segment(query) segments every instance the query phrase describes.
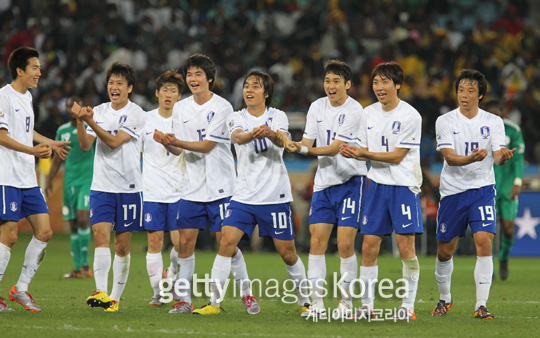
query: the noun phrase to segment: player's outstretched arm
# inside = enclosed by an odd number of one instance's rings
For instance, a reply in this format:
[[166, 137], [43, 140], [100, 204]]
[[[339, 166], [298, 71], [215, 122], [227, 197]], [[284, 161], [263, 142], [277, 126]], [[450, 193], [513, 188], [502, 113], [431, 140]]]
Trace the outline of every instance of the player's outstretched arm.
[[0, 145], [12, 150], [25, 153], [39, 158], [46, 158], [50, 157], [52, 153], [52, 149], [49, 145], [44, 143], [36, 145], [37, 146], [31, 147], [27, 146], [20, 143], [8, 136], [8, 130], [3, 128], [0, 131]]
[[363, 156], [364, 154], [367, 150], [367, 148], [361, 148], [349, 145], [345, 143], [339, 146], [340, 154], [344, 157], [349, 158], [353, 158], [359, 160], [366, 161], [370, 160]]
[[52, 162], [49, 173], [46, 179], [46, 183], [45, 194], [47, 197], [52, 193], [53, 187], [52, 182], [58, 171], [62, 162], [62, 159], [58, 156], [53, 156]]
[[176, 138], [174, 134], [167, 133], [169, 134], [165, 134], [167, 145], [172, 145], [184, 149], [195, 152], [206, 153], [210, 152], [215, 146], [218, 143], [213, 141], [208, 140], [188, 142], [189, 141], [183, 141]]
[[174, 155], [178, 156], [182, 153], [183, 149], [167, 143], [169, 143], [173, 141], [169, 138], [165, 138], [165, 134], [159, 130], [155, 129], [153, 139], [157, 142], [162, 144], [168, 151]]
[[254, 128], [252, 131], [246, 132], [241, 129], [237, 129], [232, 132], [231, 135], [231, 140], [235, 142], [236, 144], [241, 145], [246, 144], [251, 142], [255, 139], [254, 134], [257, 128]]
[[55, 141], [48, 138], [40, 134], [34, 130], [33, 133], [33, 140], [38, 143], [41, 143], [49, 145], [56, 154], [63, 160], [65, 160], [69, 154], [68, 149], [71, 150], [72, 148], [68, 145], [72, 142], [70, 141]]
[[362, 154], [362, 158], [375, 161], [384, 162], [392, 164], [399, 164], [405, 157], [409, 150], [408, 148], [396, 148], [391, 152], [373, 152], [367, 151], [367, 148], [362, 148], [366, 150]]
[[516, 148], [515, 148], [511, 150], [507, 148], [504, 147], [499, 150], [493, 152], [494, 162], [497, 165], [504, 165], [509, 159], [513, 157], [513, 155], [516, 150]]
[[[338, 154], [341, 145], [345, 144], [346, 143], [342, 141], [335, 138], [331, 145], [321, 147], [317, 147], [313, 148], [314, 147], [308, 147], [308, 154], [312, 155], [321, 156], [334, 156]], [[304, 137], [302, 142], [303, 142], [305, 138]], [[313, 142], [312, 141], [311, 146], [312, 146]]]
[[466, 156], [459, 155], [455, 154], [454, 149], [450, 148], [442, 148], [441, 152], [447, 163], [451, 166], [462, 166], [470, 164], [475, 162], [482, 161], [486, 157], [488, 153], [486, 149], [474, 149], [470, 155]]

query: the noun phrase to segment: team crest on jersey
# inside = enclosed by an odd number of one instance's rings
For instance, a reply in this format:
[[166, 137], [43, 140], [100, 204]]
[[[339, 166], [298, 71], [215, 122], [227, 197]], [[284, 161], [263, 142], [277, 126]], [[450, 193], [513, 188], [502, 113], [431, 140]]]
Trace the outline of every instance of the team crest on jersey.
[[18, 204], [15, 202], [11, 202], [10, 204], [10, 208], [12, 212], [18, 211], [17, 210], [18, 208]]
[[228, 125], [229, 125], [229, 128], [232, 128], [233, 124], [234, 126], [234, 122], [235, 121], [231, 120]]
[[362, 224], [365, 225], [367, 224], [368, 220], [367, 215], [364, 215], [362, 220]]
[[485, 139], [489, 138], [490, 134], [490, 130], [488, 126], [483, 126], [482, 128], [481, 126], [480, 132], [481, 130], [481, 134], [483, 138], [484, 139]]
[[0, 117], [3, 117], [4, 115], [3, 111], [0, 111]]
[[226, 218], [230, 217], [232, 213], [232, 210], [231, 209], [227, 209], [227, 211], [225, 217]]
[[439, 229], [441, 233], [445, 233], [447, 229], [447, 225], [445, 223], [441, 223], [439, 227], [441, 229]]
[[436, 133], [436, 137], [438, 141], [439, 139], [440, 141], [441, 137], [440, 133]]
[[93, 208], [90, 208], [89, 212], [89, 216], [90, 218], [93, 217], [94, 212]]
[[149, 223], [150, 222], [152, 221], [152, 214], [150, 213], [146, 213], [144, 218], [145, 222]]
[[122, 127], [126, 121], [127, 119], [127, 115], [122, 115], [119, 119], [119, 126]]
[[393, 134], [398, 134], [400, 132], [401, 126], [401, 122], [399, 121], [394, 121], [392, 125], [392, 130]]
[[265, 124], [269, 127], [271, 127], [273, 119], [272, 117], [269, 117], [266, 123]]
[[208, 113], [207, 118], [208, 123], [210, 123], [213, 118], [215, 114], [216, 113], [212, 111]]
[[345, 119], [345, 114], [341, 114], [340, 116], [339, 114], [338, 123], [340, 127], [343, 123]]

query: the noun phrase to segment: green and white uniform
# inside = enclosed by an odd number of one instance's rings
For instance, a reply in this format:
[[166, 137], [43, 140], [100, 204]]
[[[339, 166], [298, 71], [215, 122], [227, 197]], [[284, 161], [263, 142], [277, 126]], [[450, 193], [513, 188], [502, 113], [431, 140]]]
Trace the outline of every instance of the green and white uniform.
[[71, 220], [77, 218], [77, 210], [89, 210], [89, 205], [90, 187], [92, 182], [94, 157], [95, 149], [95, 144], [92, 145], [92, 149], [86, 152], [81, 149], [77, 136], [77, 127], [68, 122], [58, 128], [56, 136], [56, 140], [71, 141], [72, 150], [69, 151], [69, 155], [65, 162], [65, 169], [63, 191], [63, 207], [62, 211], [64, 220]]
[[517, 215], [518, 201], [509, 199], [511, 190], [514, 185], [516, 180], [521, 181], [523, 177], [524, 155], [525, 147], [520, 127], [515, 123], [507, 119], [504, 119], [505, 132], [506, 136], [506, 145], [509, 150], [516, 148], [516, 151], [513, 156], [505, 165], [499, 166], [495, 165], [494, 169], [496, 181], [497, 195], [496, 200], [497, 212], [501, 219], [514, 221]]
[[[68, 122], [58, 128], [56, 136], [56, 140], [71, 141], [69, 155], [65, 162], [65, 167], [63, 191], [63, 206], [62, 211], [64, 220], [77, 220], [77, 210], [89, 210], [90, 189], [93, 175], [93, 166], [95, 150], [95, 141], [90, 150], [86, 152], [81, 149], [77, 136], [77, 127]], [[83, 229], [79, 228], [77, 233], [72, 233], [70, 239], [71, 255], [72, 255], [76, 271], [80, 271], [80, 267], [84, 265], [88, 265], [88, 250], [90, 239], [90, 227]]]

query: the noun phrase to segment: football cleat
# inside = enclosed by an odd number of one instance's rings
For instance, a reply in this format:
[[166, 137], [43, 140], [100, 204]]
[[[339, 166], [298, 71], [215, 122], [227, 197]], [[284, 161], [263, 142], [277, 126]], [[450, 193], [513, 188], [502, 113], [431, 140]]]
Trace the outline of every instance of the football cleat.
[[79, 271], [74, 270], [69, 273], [64, 274], [62, 277], [62, 279], [79, 279], [83, 278], [82, 273]]
[[118, 312], [119, 308], [119, 302], [116, 301], [111, 299], [111, 305], [107, 308], [104, 309], [105, 312]]
[[394, 317], [395, 320], [408, 320], [406, 321], [412, 320], [416, 320], [415, 312], [414, 311], [410, 311], [408, 308], [404, 307], [399, 307]]
[[11, 301], [15, 301], [23, 306], [27, 310], [34, 312], [42, 312], [41, 308], [36, 305], [31, 295], [27, 292], [17, 291], [17, 290], [16, 286], [13, 286], [13, 287], [8, 294]]
[[310, 304], [308, 303], [306, 303], [302, 306], [300, 306], [301, 317], [306, 317], [308, 316]]
[[501, 280], [503, 280], [503, 281], [507, 279], [509, 275], [508, 260], [504, 261], [500, 261], [500, 270], [499, 272]]
[[87, 279], [89, 279], [93, 277], [93, 274], [90, 268], [86, 263], [85, 265], [81, 266], [80, 271], [81, 269], [81, 274], [82, 278]]
[[175, 313], [184, 313], [189, 314], [193, 313], [193, 305], [183, 301], [180, 301], [173, 305], [173, 309], [168, 312], [172, 314]]
[[376, 318], [375, 313], [369, 306], [365, 305], [360, 307], [359, 307], [356, 312], [355, 317], [357, 319], [367, 319], [365, 320]]
[[301, 314], [301, 317], [309, 318], [313, 317], [314, 318], [318, 318], [323, 320], [327, 319], [327, 315], [326, 310], [323, 306], [318, 306], [317, 302], [313, 302], [309, 307], [307, 313], [305, 312]]
[[149, 305], [158, 306], [164, 305], [166, 303], [161, 302], [161, 296], [159, 295], [155, 296], [154, 296], [149, 304]]
[[86, 300], [87, 305], [93, 308], [97, 307], [101, 307], [105, 309], [107, 309], [112, 306], [112, 301], [113, 301], [106, 293], [99, 290], [89, 297]]
[[248, 296], [242, 297], [242, 301], [248, 314], [253, 315], [259, 314], [261, 309], [256, 300], [254, 296], [250, 295], [252, 296]]
[[339, 303], [338, 307], [333, 311], [333, 318], [335, 313], [337, 312], [337, 315], [334, 317], [337, 318], [351, 319], [352, 317], [353, 310], [352, 309], [352, 305], [350, 302], [343, 300], [342, 299]]
[[214, 305], [208, 304], [199, 309], [193, 310], [193, 314], [204, 315], [217, 315], [221, 313], [221, 308]]
[[445, 316], [448, 310], [453, 307], [453, 302], [451, 302], [448, 304], [443, 300], [439, 300], [438, 304], [437, 305], [433, 311], [432, 310], [431, 316], [441, 316], [439, 317]]
[[474, 318], [485, 319], [494, 319], [494, 315], [489, 312], [485, 306], [481, 306], [475, 311], [474, 316]]
[[8, 307], [6, 303], [5, 303], [1, 297], [0, 298], [0, 312], [2, 312], [6, 311], [6, 312], [10, 311], [14, 311], [14, 310]]

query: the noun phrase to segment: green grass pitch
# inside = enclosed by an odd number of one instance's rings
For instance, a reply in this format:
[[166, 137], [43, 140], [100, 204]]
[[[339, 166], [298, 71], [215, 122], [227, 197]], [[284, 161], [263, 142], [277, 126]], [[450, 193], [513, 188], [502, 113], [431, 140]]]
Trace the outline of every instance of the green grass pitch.
[[[416, 306], [417, 321], [411, 322], [360, 322], [335, 320], [316, 322], [300, 318], [298, 305], [285, 304], [276, 298], [257, 297], [263, 311], [257, 316], [247, 316], [240, 300], [229, 292], [221, 306], [227, 311], [218, 316], [173, 315], [168, 313], [173, 303], [160, 307], [148, 306], [152, 293], [147, 276], [144, 247], [146, 234], [133, 234], [130, 275], [117, 313], [106, 313], [101, 309], [91, 309], [84, 302], [95, 287], [94, 280], [62, 280], [61, 275], [70, 271], [72, 264], [69, 254], [69, 236], [56, 234], [48, 245], [45, 259], [28, 289], [44, 312], [38, 314], [25, 311], [21, 306], [8, 300], [8, 291], [17, 281], [30, 235], [22, 234], [13, 250], [10, 263], [0, 286], [0, 294], [15, 313], [0, 312], [0, 337], [162, 337], [170, 335], [220, 336], [229, 337], [336, 337], [359, 336], [396, 337], [466, 337], [470, 336], [485, 337], [537, 337], [540, 333], [540, 258], [512, 258], [510, 262], [510, 278], [503, 282], [498, 279], [492, 285], [488, 308], [495, 316], [494, 320], [474, 320], [475, 289], [473, 273], [476, 258], [456, 256], [452, 284], [454, 306], [445, 318], [431, 317], [430, 313], [438, 300], [438, 291], [434, 275], [435, 257], [420, 257], [421, 271]], [[285, 267], [278, 254], [245, 252], [245, 256], [250, 277], [265, 280], [276, 278], [282, 283], [287, 277]], [[400, 260], [383, 255], [379, 260], [379, 278], [400, 279], [402, 266]], [[215, 252], [196, 252], [196, 273], [202, 276], [210, 271], [215, 256]], [[383, 299], [379, 297], [375, 303], [376, 307], [394, 308], [402, 304], [398, 298]], [[339, 256], [327, 255], [328, 277], [339, 270]], [[328, 308], [337, 306], [339, 300], [327, 296], [325, 304]], [[204, 297], [193, 299], [196, 307], [203, 305], [209, 300]], [[164, 264], [168, 267], [168, 255], [164, 254]], [[303, 254], [302, 259], [307, 267], [307, 255]], [[356, 300], [354, 306], [360, 306], [360, 300]], [[111, 271], [109, 286], [113, 282]]]

